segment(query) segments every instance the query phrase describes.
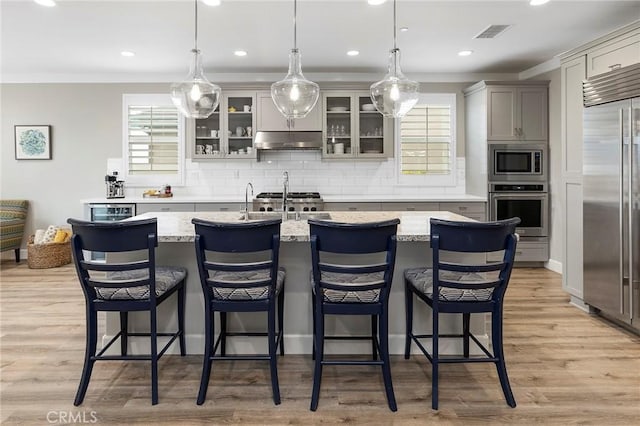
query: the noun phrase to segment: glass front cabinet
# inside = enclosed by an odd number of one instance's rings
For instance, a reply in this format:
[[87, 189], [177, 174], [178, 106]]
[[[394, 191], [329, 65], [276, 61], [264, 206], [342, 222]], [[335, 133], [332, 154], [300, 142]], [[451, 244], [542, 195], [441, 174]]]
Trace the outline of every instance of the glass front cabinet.
[[374, 158], [384, 158], [393, 157], [393, 120], [385, 117], [377, 111], [372, 103], [369, 92], [334, 91], [322, 93], [323, 119], [323, 157], [333, 159]]
[[193, 160], [230, 158], [241, 159], [255, 159], [254, 141], [256, 124], [255, 111], [256, 99], [255, 92], [239, 92], [224, 92], [219, 106], [211, 116], [205, 119], [195, 119], [192, 130], [195, 137], [189, 139], [194, 141], [192, 155]]

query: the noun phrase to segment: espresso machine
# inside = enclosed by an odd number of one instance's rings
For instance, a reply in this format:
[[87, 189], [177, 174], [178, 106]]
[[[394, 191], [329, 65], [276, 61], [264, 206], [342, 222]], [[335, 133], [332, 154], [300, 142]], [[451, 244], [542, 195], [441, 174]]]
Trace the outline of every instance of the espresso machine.
[[105, 175], [106, 195], [106, 199], [119, 198], [125, 198], [124, 191], [124, 181], [118, 179], [118, 172], [114, 171], [112, 175]]

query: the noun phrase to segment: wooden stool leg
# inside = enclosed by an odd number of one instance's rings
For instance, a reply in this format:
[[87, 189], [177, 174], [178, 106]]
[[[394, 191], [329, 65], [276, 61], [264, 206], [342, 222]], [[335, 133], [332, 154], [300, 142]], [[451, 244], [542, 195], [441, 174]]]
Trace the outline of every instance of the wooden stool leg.
[[127, 356], [128, 340], [128, 312], [124, 311], [120, 313], [120, 326], [121, 336], [120, 340], [121, 346], [121, 356]]
[[220, 352], [221, 356], [226, 356], [226, 348], [227, 326], [227, 313], [225, 312], [220, 312], [220, 323], [221, 321], [220, 330]]
[[184, 281], [181, 288], [178, 291], [178, 329], [180, 333], [179, 340], [180, 352], [181, 356], [186, 356], [185, 330], [185, 294]]
[[432, 348], [432, 409], [437, 410], [438, 408], [438, 379], [439, 357], [439, 348], [438, 335], [439, 323], [438, 314], [435, 310], [433, 315]]
[[378, 337], [378, 316], [372, 314], [371, 319], [371, 333], [372, 355], [372, 359], [377, 361], [378, 357], [377, 348], [376, 344], [376, 340]]
[[413, 295], [409, 284], [405, 279], [405, 303], [406, 323], [405, 346], [404, 359], [410, 359], [410, 354], [412, 339], [413, 310]]
[[382, 369], [388, 403], [390, 410], [394, 412], [397, 411], [397, 406], [394, 394], [391, 373], [389, 352], [388, 343], [388, 320], [387, 309], [384, 309], [380, 317], [380, 354], [383, 362]]
[[500, 380], [501, 385], [507, 404], [511, 407], [516, 407], [516, 402], [511, 389], [507, 373], [503, 350], [502, 323], [502, 314], [501, 310], [492, 312], [492, 341], [494, 356], [499, 359], [496, 363], [497, 372]]
[[284, 287], [278, 296], [278, 328], [280, 336], [280, 355], [285, 355], [284, 348], [284, 291]]
[[151, 373], [152, 395], [152, 405], [158, 405], [158, 366], [157, 343], [157, 318], [156, 309], [155, 307], [150, 310], [151, 348]]
[[321, 311], [319, 313], [317, 307], [314, 310], [315, 334], [314, 338], [315, 344], [315, 359], [314, 376], [312, 396], [310, 408], [311, 411], [316, 411], [318, 406], [320, 386], [321, 384], [323, 354], [324, 338], [324, 317]]
[[463, 313], [463, 355], [465, 358], [469, 358], [469, 342], [470, 338], [469, 334], [470, 320], [470, 313]]

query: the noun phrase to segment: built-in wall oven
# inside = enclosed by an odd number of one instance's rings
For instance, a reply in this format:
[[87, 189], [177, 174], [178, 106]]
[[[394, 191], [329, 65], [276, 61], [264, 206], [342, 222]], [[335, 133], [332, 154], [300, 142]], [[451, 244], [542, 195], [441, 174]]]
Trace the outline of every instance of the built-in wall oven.
[[548, 208], [549, 196], [546, 183], [540, 182], [538, 183], [491, 183], [489, 191], [489, 210], [490, 220], [501, 220], [514, 217], [519, 217], [521, 222], [516, 231], [521, 237], [549, 237], [549, 225]]
[[546, 182], [547, 178], [546, 165], [546, 153], [547, 149], [545, 144], [521, 144], [489, 144], [488, 163], [489, 164], [488, 177], [489, 182]]

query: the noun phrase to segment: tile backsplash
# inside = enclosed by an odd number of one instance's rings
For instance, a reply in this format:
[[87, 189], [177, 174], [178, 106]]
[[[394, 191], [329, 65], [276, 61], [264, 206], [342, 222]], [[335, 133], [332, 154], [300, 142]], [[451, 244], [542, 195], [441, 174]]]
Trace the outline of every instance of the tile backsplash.
[[[282, 191], [282, 171], [289, 171], [289, 191], [317, 191], [324, 195], [416, 195], [416, 186], [398, 185], [396, 171], [398, 161], [394, 158], [380, 161], [356, 160], [322, 160], [320, 151], [279, 151], [263, 153], [259, 162], [253, 161], [229, 159], [214, 161], [193, 161], [187, 157], [185, 167], [185, 187], [174, 187], [174, 193], [182, 195], [215, 196], [225, 196], [243, 194], [248, 181], [252, 183], [256, 193], [266, 191]], [[464, 158], [457, 158], [456, 166], [457, 172], [457, 186], [419, 186], [420, 195], [465, 194], [465, 169]], [[107, 160], [107, 172], [122, 169], [122, 158]], [[141, 195], [145, 188], [133, 188], [125, 183], [127, 195], [132, 196]], [[163, 182], [157, 182], [159, 187]]]

